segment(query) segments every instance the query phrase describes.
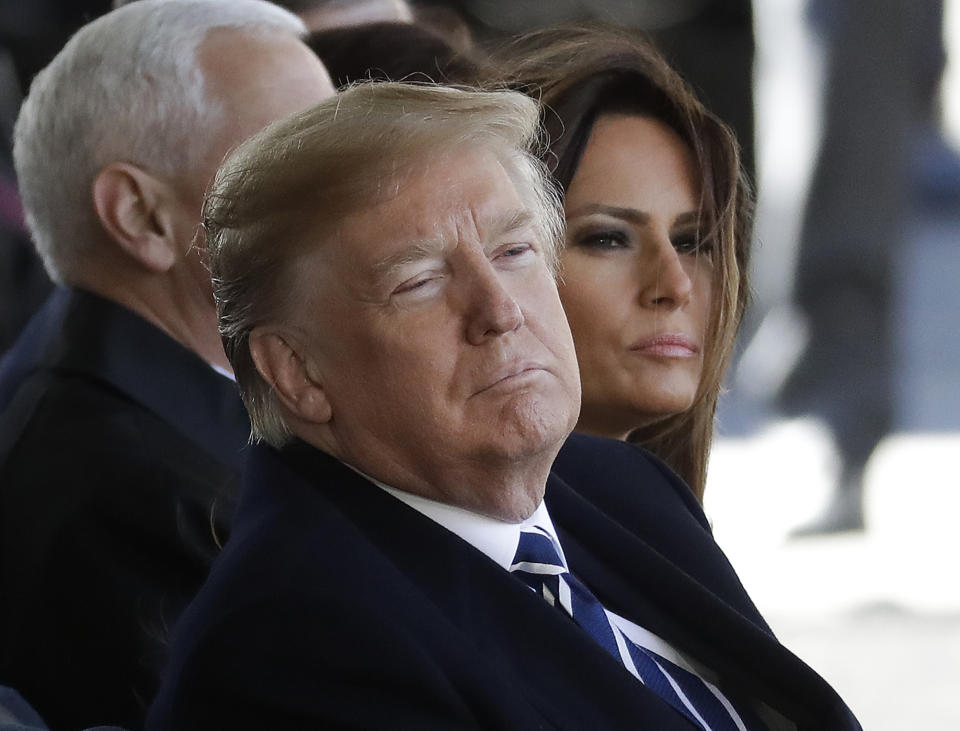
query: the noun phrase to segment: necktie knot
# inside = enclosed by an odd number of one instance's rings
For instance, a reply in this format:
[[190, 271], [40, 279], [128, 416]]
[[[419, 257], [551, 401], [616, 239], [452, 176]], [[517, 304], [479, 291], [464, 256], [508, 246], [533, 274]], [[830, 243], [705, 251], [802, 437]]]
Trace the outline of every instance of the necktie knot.
[[551, 605], [556, 605], [558, 599], [568, 614], [572, 616], [572, 611], [569, 606], [569, 590], [562, 577], [569, 575], [554, 539], [540, 528], [535, 526], [521, 532], [518, 548], [510, 571], [534, 591], [542, 595]]
[[544, 575], [555, 575], [566, 571], [566, 566], [554, 541], [548, 534], [538, 527], [533, 528], [522, 531], [514, 560], [510, 568], [511, 572], [523, 572]]

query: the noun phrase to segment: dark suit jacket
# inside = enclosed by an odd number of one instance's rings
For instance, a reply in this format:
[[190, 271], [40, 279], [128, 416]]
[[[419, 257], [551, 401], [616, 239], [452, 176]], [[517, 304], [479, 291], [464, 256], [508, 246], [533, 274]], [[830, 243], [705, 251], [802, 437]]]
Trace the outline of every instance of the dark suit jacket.
[[[231, 539], [175, 633], [171, 664], [146, 726], [151, 731], [206, 729], [427, 728], [691, 729], [688, 721], [641, 685], [577, 626], [476, 549], [325, 454], [298, 443], [281, 452], [254, 447]], [[687, 488], [639, 449], [623, 443], [574, 435], [567, 443], [548, 482], [546, 500], [572, 569], [611, 609], [657, 633], [721, 674], [725, 690], [770, 704], [805, 729], [855, 729], [858, 725], [833, 689], [774, 639], [710, 534], [705, 518]]]
[[138, 728], [157, 685], [167, 629], [202, 582], [226, 532], [249, 426], [234, 384], [212, 370], [206, 362], [133, 313], [87, 292], [59, 289], [3, 362], [0, 392], [9, 394], [0, 419], [0, 682], [18, 689], [55, 730], [109, 723]]

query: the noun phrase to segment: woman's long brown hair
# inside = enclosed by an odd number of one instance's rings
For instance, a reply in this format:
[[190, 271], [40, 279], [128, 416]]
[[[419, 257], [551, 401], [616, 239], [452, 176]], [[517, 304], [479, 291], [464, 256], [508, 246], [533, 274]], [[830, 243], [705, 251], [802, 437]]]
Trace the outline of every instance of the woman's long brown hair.
[[500, 66], [499, 83], [537, 97], [543, 105], [543, 120], [550, 142], [544, 157], [562, 191], [567, 191], [598, 115], [621, 113], [653, 116], [677, 132], [693, 152], [700, 181], [699, 223], [702, 239], [711, 243], [714, 272], [713, 298], [700, 385], [691, 408], [633, 431], [627, 438], [656, 454], [684, 479], [701, 501], [703, 496], [717, 403], [748, 297], [747, 274], [752, 221], [752, 193], [741, 168], [737, 143], [730, 129], [703, 106], [694, 93], [649, 42], [610, 29], [593, 27], [541, 30], [515, 40], [494, 55]]

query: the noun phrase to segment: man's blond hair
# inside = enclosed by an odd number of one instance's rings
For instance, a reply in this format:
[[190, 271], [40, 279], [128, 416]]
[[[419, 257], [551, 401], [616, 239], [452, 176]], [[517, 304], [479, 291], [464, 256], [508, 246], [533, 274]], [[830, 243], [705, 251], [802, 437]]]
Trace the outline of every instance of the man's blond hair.
[[486, 150], [499, 158], [534, 215], [549, 266], [556, 267], [556, 249], [562, 234], [562, 208], [556, 191], [535, 153], [542, 143], [536, 102], [517, 92], [464, 90], [432, 85], [365, 83], [344, 90], [340, 95], [266, 128], [240, 146], [221, 167], [204, 206], [204, 228], [222, 339], [252, 422], [251, 440], [282, 446], [291, 436], [271, 387], [259, 374], [250, 355], [249, 340], [253, 328], [281, 318], [295, 300], [295, 259], [334, 235], [340, 221], [398, 194], [406, 174], [459, 151]]

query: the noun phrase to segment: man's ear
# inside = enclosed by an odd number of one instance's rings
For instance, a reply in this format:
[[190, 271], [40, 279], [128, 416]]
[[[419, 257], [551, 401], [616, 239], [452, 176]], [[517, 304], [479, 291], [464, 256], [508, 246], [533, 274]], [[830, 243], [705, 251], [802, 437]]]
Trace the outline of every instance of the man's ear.
[[110, 237], [131, 257], [148, 270], [158, 273], [165, 273], [177, 262], [179, 248], [171, 208], [176, 198], [169, 185], [136, 166], [121, 162], [114, 162], [103, 168], [93, 180], [93, 202], [98, 217]]
[[272, 386], [277, 396], [287, 409], [304, 421], [315, 424], [328, 423], [332, 417], [332, 408], [321, 382], [320, 375], [303, 357], [296, 342], [289, 336], [267, 328], [254, 328], [249, 339], [249, 348], [254, 364], [264, 380]]

